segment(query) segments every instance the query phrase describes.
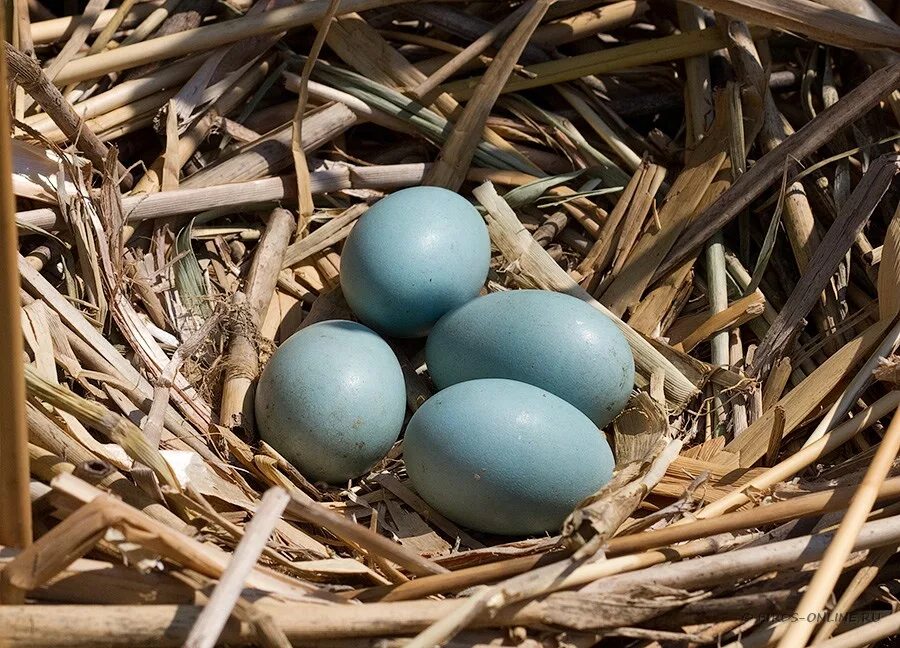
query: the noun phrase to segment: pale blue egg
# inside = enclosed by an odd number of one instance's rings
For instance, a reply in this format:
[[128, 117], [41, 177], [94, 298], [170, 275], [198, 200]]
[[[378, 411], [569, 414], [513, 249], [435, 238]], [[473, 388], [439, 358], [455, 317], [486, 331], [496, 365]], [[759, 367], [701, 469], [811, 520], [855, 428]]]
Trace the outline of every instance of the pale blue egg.
[[560, 293], [536, 290], [516, 290], [490, 294], [476, 299], [443, 317], [433, 328], [426, 345], [426, 363], [433, 381], [441, 389], [457, 383], [480, 378], [506, 378], [529, 383], [557, 395], [580, 409], [599, 427], [603, 428], [623, 410], [630, 396], [634, 381], [634, 360], [629, 346], [621, 332], [611, 319], [580, 299]]
[[482, 379], [456, 384], [434, 395], [415, 412], [406, 429], [403, 446], [407, 472], [415, 490], [440, 513], [459, 524], [480, 531], [505, 535], [523, 535], [558, 530], [566, 517], [581, 500], [599, 490], [611, 478], [615, 460], [603, 433], [578, 409], [554, 395], [528, 384], [504, 379]]
[[341, 286], [348, 304], [361, 321], [386, 335], [408, 338], [424, 336], [442, 315], [476, 297], [485, 282], [490, 260], [490, 245], [488, 233], [482, 218], [468, 201], [454, 192], [438, 187], [423, 186], [404, 189], [382, 199], [362, 215], [345, 242], [341, 256]]
[[276, 350], [262, 372], [256, 391], [255, 410], [260, 437], [274, 448], [311, 480], [339, 484], [365, 473], [390, 450], [400, 433], [404, 419], [406, 403], [404, 380], [398, 360], [388, 344], [370, 329], [356, 322], [335, 320], [314, 324], [295, 333]]

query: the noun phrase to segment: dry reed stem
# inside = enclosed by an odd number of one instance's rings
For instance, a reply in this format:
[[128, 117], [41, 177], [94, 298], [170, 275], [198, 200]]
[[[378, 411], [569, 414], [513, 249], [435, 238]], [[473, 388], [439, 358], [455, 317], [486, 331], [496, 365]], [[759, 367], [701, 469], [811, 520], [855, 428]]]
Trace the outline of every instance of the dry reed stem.
[[850, 420], [836, 427], [813, 444], [805, 447], [715, 502], [708, 505], [695, 514], [700, 519], [711, 518], [736, 508], [752, 500], [750, 494], [764, 491], [779, 482], [790, 478], [819, 458], [823, 457], [849, 440], [854, 436], [894, 410], [900, 403], [900, 391], [893, 391], [873, 403], [865, 410]]
[[[0, 135], [3, 139], [0, 146], [0, 241], [0, 342], [3, 346], [0, 353], [4, 359], [0, 365], [0, 393], [4, 393], [6, 401], [2, 417], [2, 433], [0, 437], [0, 543], [11, 546], [26, 547], [32, 543], [32, 514], [29, 486], [28, 436], [25, 411], [26, 401], [23, 363], [24, 351], [22, 332], [17, 264], [17, 234], [11, 217], [15, 210], [15, 199], [12, 187], [12, 163], [9, 95], [7, 91], [7, 66], [13, 67], [7, 58], [10, 50], [33, 65], [33, 60], [18, 52], [4, 41], [4, 51], [0, 57]], [[0, 14], [0, 33], [5, 34], [5, 18]]]
[[[734, 550], [711, 556], [603, 578], [582, 592], [553, 594], [527, 604], [476, 619], [474, 627], [562, 627], [593, 633], [621, 620], [630, 625], [654, 617], [691, 599], [686, 597], [669, 604], [639, 603], [637, 596], [647, 584], [681, 590], [694, 589], [772, 571], [790, 569], [819, 559], [833, 536], [829, 534], [794, 538], [760, 547]], [[464, 601], [422, 601], [330, 606], [319, 603], [280, 603], [264, 601], [258, 604], [294, 643], [341, 637], [373, 637], [416, 632], [458, 609]], [[95, 645], [102, 636], [106, 645], [119, 646], [143, 642], [158, 645], [180, 645], [198, 614], [197, 608], [169, 606], [77, 606], [77, 612], [67, 606], [55, 606], [54, 614], [45, 616], [44, 638], [64, 646]], [[40, 606], [2, 606], [0, 616], [12, 646], [20, 645], [35, 622], [35, 614], [46, 613]], [[900, 539], [900, 528], [895, 517], [866, 523], [854, 549], [863, 550], [887, 545]], [[229, 625], [222, 640], [239, 644], [248, 640], [237, 625]], [[722, 544], [709, 539], [696, 541], [695, 553], [703, 544], [706, 552], [716, 551]], [[596, 572], [606, 571], [614, 559], [591, 566]], [[635, 562], [649, 562], [649, 553], [633, 557]], [[691, 555], [682, 547], [662, 559], [674, 559], [679, 551]], [[114, 622], [115, 633], [104, 623]]]
[[689, 152], [684, 169], [672, 185], [659, 212], [659, 221], [664, 229], [654, 235], [647, 233], [639, 239], [629, 257], [612, 282], [604, 291], [601, 299], [616, 315], [621, 316], [638, 302], [650, 284], [653, 276], [678, 239], [694, 218], [694, 213], [724, 162], [726, 157], [725, 122], [724, 111], [718, 109], [716, 121], [697, 147]]
[[236, 332], [231, 338], [225, 360], [225, 375], [223, 381], [219, 412], [220, 423], [228, 427], [240, 427], [249, 432], [253, 430], [253, 395], [252, 386], [259, 373], [259, 358], [254, 338], [272, 299], [285, 254], [296, 227], [293, 214], [281, 208], [271, 211], [265, 231], [258, 245], [245, 282], [245, 306], [249, 315], [249, 330]]
[[465, 179], [477, 145], [480, 141], [489, 115], [522, 52], [553, 0], [531, 0], [528, 11], [519, 24], [508, 37], [489, 67], [455, 124], [425, 182], [457, 191]]
[[411, 94], [421, 99], [428, 97], [436, 88], [458, 72], [471, 61], [483, 53], [495, 40], [504, 35], [520, 23], [529, 7], [527, 2], [508, 15], [454, 56], [434, 72], [430, 74], [428, 78], [413, 89]]
[[817, 41], [851, 49], [900, 49], [900, 29], [895, 25], [891, 27], [847, 13], [830, 9], [810, 0], [795, 0], [789, 4], [772, 0], [687, 0], [711, 10], [743, 20], [753, 24], [805, 35]]
[[838, 636], [816, 645], [820, 648], [863, 648], [864, 646], [875, 645], [879, 640], [897, 636], [900, 631], [900, 611], [886, 616], [878, 620], [847, 631]]
[[[67, 40], [78, 23], [78, 16], [73, 15], [31, 22], [31, 38], [36, 45], [46, 45], [58, 41]], [[139, 20], [143, 19], [157, 9], [158, 3], [154, 2], [142, 2], [137, 4], [126, 18], [125, 26], [130, 26]], [[105, 27], [116, 13], [116, 9], [108, 9], [99, 13], [91, 26], [91, 33], [96, 33]]]
[[851, 553], [857, 537], [875, 503], [879, 486], [884, 482], [895, 459], [900, 451], [900, 407], [894, 413], [892, 420], [856, 493], [842, 519], [837, 531], [795, 612], [799, 622], [790, 624], [778, 644], [778, 648], [803, 648], [815, 630], [816, 624], [808, 620], [824, 610], [846, 561]]
[[264, 494], [252, 519], [245, 527], [244, 534], [233, 554], [230, 563], [221, 576], [209, 599], [184, 643], [185, 648], [212, 648], [217, 642], [244, 588], [244, 583], [257, 561], [282, 513], [290, 500], [288, 493], [282, 489], [276, 487], [270, 489]]
[[422, 557], [414, 551], [390, 540], [346, 519], [295, 490], [292, 494], [292, 500], [288, 507], [289, 513], [327, 529], [339, 537], [352, 542], [372, 553], [400, 565], [416, 575], [423, 575], [448, 572], [447, 570], [433, 562]]
[[811, 259], [808, 267], [790, 295], [786, 304], [759, 345], [751, 369], [754, 374], [767, 373], [769, 367], [774, 360], [790, 350], [789, 343], [796, 335], [803, 319], [812, 308], [852, 244], [857, 234], [867, 221], [890, 186], [894, 177], [900, 170], [900, 156], [882, 156], [875, 161], [851, 195], [836, 221], [831, 226]]
[[696, 328], [693, 332], [673, 347], [688, 353], [698, 344], [721, 332], [733, 329], [761, 315], [764, 309], [765, 299], [761, 292], [756, 291], [731, 303], [724, 309], [710, 316]]
[[74, 561], [91, 551], [106, 532], [111, 523], [105, 514], [106, 504], [110, 496], [104, 495], [81, 507], [21, 552], [0, 571], [0, 600], [5, 604], [22, 604], [27, 593], [40, 587], [63, 571]]
[[[106, 501], [106, 509], [125, 538], [199, 573], [210, 578], [220, 578], [229, 564], [230, 555], [215, 545], [200, 542], [174, 530], [152, 519], [121, 501], [111, 498]], [[247, 585], [291, 600], [304, 600], [311, 596], [326, 600], [331, 597], [311, 585], [282, 575], [256, 565], [246, 580]], [[54, 490], [85, 504], [107, 495], [70, 474], [60, 474], [52, 480], [51, 485]]]
[[[860, 364], [883, 339], [889, 327], [889, 322], [879, 321], [868, 328], [821, 364], [798, 385], [785, 395], [778, 402], [784, 409], [786, 417], [785, 435], [796, 429], [817, 406], [830, 397], [831, 391], [841, 383], [852, 369]], [[771, 409], [753, 423], [740, 435], [727, 444], [725, 449], [729, 452], [738, 454], [741, 467], [750, 467], [764, 455], [771, 432], [772, 422]]]
[[[325, 16], [329, 0], [314, 0], [299, 6], [286, 7], [221, 23], [204, 26], [182, 32], [165, 35], [144, 42], [122, 47], [72, 61], [61, 70], [55, 80], [59, 85], [98, 77], [110, 72], [119, 71], [208, 49], [256, 36], [283, 31], [314, 23]], [[340, 9], [345, 13], [359, 11], [396, 4], [402, 0], [345, 0]]]
[[[716, 30], [710, 29], [698, 34], [679, 34], [594, 52], [526, 66], [523, 71], [526, 75], [509, 80], [501, 89], [501, 93], [511, 93], [579, 79], [593, 75], [598, 75], [707, 53], [725, 47], [725, 41]], [[446, 83], [440, 88], [457, 99], [468, 99], [481, 81], [481, 76]]]
[[887, 547], [870, 552], [866, 559], [865, 563], [856, 573], [851, 581], [846, 587], [830, 612], [827, 619], [823, 622], [810, 645], [814, 646], [818, 645], [829, 639], [840, 624], [842, 619], [852, 610], [861, 594], [870, 586], [884, 565], [896, 552], [895, 548]]
[[302, 143], [302, 126], [304, 114], [306, 110], [309, 92], [308, 88], [311, 73], [319, 56], [338, 9], [339, 0], [330, 0], [324, 19], [319, 26], [309, 54], [304, 63], [299, 86], [297, 106], [294, 115], [291, 132], [291, 149], [297, 181], [297, 192], [299, 207], [299, 221], [297, 232], [299, 236], [303, 236], [314, 211], [313, 199], [309, 184], [309, 170], [304, 149]]
[[98, 14], [106, 8], [110, 0], [89, 0], [82, 14], [73, 31], [66, 41], [61, 51], [49, 64], [43, 72], [51, 84], [66, 64], [71, 61], [85, 43], [91, 29], [91, 25], [95, 20]]
[[[851, 500], [856, 488], [851, 486], [827, 490], [741, 511], [724, 514], [636, 534], [618, 536], [610, 539], [603, 548], [608, 556], [632, 554], [702, 538], [816, 515], [845, 508]], [[359, 597], [363, 600], [408, 600], [441, 593], [456, 591], [496, 580], [537, 568], [546, 558], [541, 555], [507, 560], [482, 566], [456, 570], [450, 574], [421, 577], [408, 583], [389, 588], [374, 588], [370, 591], [364, 591]], [[879, 499], [892, 500], [900, 496], [900, 478], [893, 478], [885, 481], [879, 491]]]
[[762, 157], [711, 205], [695, 218], [693, 224], [680, 236], [674, 251], [658, 270], [654, 278], [663, 277], [687, 258], [714, 233], [718, 231], [740, 213], [747, 209], [751, 202], [781, 177], [786, 161], [801, 159], [812, 153], [828, 142], [838, 130], [857, 120], [900, 81], [900, 62], [875, 72], [865, 81], [844, 96], [834, 105], [824, 110], [794, 134]]
[[[12, 80], [19, 84], [34, 98], [68, 138], [79, 147], [98, 170], [103, 169], [109, 150], [85, 124], [69, 103], [52, 83], [33, 59], [27, 57], [7, 43], [4, 43], [6, 61], [11, 73]], [[119, 174], [125, 184], [130, 184], [130, 176], [120, 164]]]

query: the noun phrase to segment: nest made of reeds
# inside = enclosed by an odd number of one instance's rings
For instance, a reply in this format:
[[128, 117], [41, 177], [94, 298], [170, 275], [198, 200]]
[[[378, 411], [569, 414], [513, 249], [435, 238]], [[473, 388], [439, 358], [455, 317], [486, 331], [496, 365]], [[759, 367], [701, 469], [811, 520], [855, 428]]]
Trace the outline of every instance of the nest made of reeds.
[[[3, 128], [0, 308], [4, 405], [0, 438], [0, 646], [250, 646], [671, 646], [887, 647], [900, 632], [900, 518], [898, 348], [900, 341], [900, 216], [897, 184], [900, 107], [900, 4], [890, 0], [530, 0], [522, 2], [364, 0], [66, 0], [14, 0], [5, 6]], [[577, 508], [557, 535], [513, 539], [474, 533], [437, 514], [406, 481], [401, 441], [370, 474], [339, 487], [313, 483], [255, 435], [251, 394], [261, 367], [281, 341], [317, 320], [352, 316], [339, 291], [341, 244], [368, 206], [393, 190], [421, 183], [456, 190], [482, 209], [495, 251], [486, 291], [538, 288], [572, 294], [612, 317], [628, 339], [637, 363], [636, 395], [608, 430], [618, 461], [612, 482]], [[419, 342], [393, 344], [406, 376], [409, 413], [433, 394]]]

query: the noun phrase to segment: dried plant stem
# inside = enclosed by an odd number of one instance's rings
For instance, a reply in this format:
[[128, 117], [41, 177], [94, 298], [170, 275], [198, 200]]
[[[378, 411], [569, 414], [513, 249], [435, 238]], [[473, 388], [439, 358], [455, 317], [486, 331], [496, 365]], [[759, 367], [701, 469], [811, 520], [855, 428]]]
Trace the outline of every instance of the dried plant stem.
[[841, 620], [852, 610], [859, 597], [872, 583], [885, 563], [896, 553], [896, 549], [891, 547], [876, 549], [868, 555], [864, 564], [857, 572], [844, 590], [825, 621], [820, 627], [811, 644], [813, 646], [819, 645], [829, 639], [840, 624]]
[[[122, 47], [72, 61], [65, 66], [56, 77], [56, 82], [62, 84], [94, 78], [110, 72], [123, 70], [212, 48], [255, 36], [284, 31], [313, 23], [325, 17], [329, 0], [314, 0], [301, 5], [281, 8], [233, 20], [158, 37], [144, 42]], [[340, 7], [342, 13], [361, 11], [396, 4], [402, 0], [345, 0]]]
[[895, 24], [893, 28], [850, 14], [825, 8], [812, 0], [795, 0], [789, 4], [774, 0], [697, 0], [695, 4], [701, 4], [706, 8], [756, 24], [802, 34], [821, 42], [853, 49], [900, 49], [900, 31]]
[[900, 632], [900, 611], [886, 616], [874, 622], [855, 628], [829, 640], [815, 645], [819, 648], [862, 648], [866, 646], [875, 645], [879, 640], [897, 636]]
[[454, 56], [411, 91], [414, 96], [423, 99], [448, 79], [462, 69], [470, 62], [481, 54], [498, 38], [509, 32], [515, 25], [519, 24], [530, 6], [525, 3], [494, 25], [487, 31]]
[[[585, 77], [684, 58], [710, 52], [725, 46], [725, 40], [713, 28], [697, 34], [679, 34], [604, 50], [531, 65], [523, 69], [527, 76], [511, 78], [501, 89], [501, 93], [510, 93], [579, 79]], [[458, 99], [469, 99], [481, 80], [481, 76], [446, 83], [440, 88]]]
[[[90, 119], [130, 104], [135, 101], [158, 92], [188, 78], [200, 63], [197, 57], [193, 57], [177, 62], [145, 77], [122, 82], [105, 92], [93, 96], [72, 106], [74, 111], [83, 119]], [[42, 134], [46, 134], [56, 129], [53, 121], [47, 113], [39, 113], [25, 118], [24, 122]]]
[[879, 346], [857, 372], [835, 403], [827, 412], [805, 442], [804, 446], [810, 445], [822, 437], [834, 423], [844, 417], [857, 400], [862, 392], [873, 381], [873, 373], [882, 359], [889, 357], [900, 345], [900, 321], [899, 319], [887, 333]]
[[288, 507], [288, 512], [305, 520], [316, 524], [380, 557], [385, 558], [407, 569], [417, 575], [423, 575], [448, 572], [448, 570], [433, 562], [422, 557], [417, 553], [380, 535], [333, 512], [299, 492], [295, 490], [292, 494], [292, 501]]
[[[15, 200], [11, 180], [13, 171], [12, 164], [9, 96], [7, 81], [8, 54], [10, 50], [36, 67], [33, 60], [18, 52], [4, 41], [4, 53], [0, 54], [0, 165], [0, 278], [0, 342], [3, 346], [0, 352], [0, 390], [5, 400], [0, 428], [0, 543], [16, 547], [27, 547], [32, 542], [32, 515], [29, 485], [28, 433], [26, 426], [26, 410], [25, 381], [23, 367], [24, 349], [21, 324], [17, 255], [18, 237], [11, 217], [15, 210]], [[0, 34], [5, 34], [4, 8], [0, 13]]]
[[[164, 0], [162, 4], [154, 9], [149, 15], [143, 17], [143, 12], [139, 15], [143, 18], [138, 26], [121, 42], [121, 46], [131, 45], [143, 41], [153, 32], [164, 23], [169, 16], [178, 6], [181, 0]], [[137, 12], [132, 10], [131, 16], [136, 16]]]
[[441, 186], [456, 191], [465, 179], [477, 145], [481, 140], [487, 119], [503, 87], [531, 36], [553, 0], [531, 0], [528, 11], [521, 22], [506, 40], [463, 110], [426, 180], [426, 184]]
[[[117, 499], [109, 498], [106, 507], [116, 526], [125, 536], [182, 565], [210, 578], [220, 578], [227, 568], [230, 561], [230, 555], [216, 545], [203, 543], [171, 529]], [[320, 593], [318, 589], [306, 583], [288, 578], [259, 566], [255, 566], [246, 580], [247, 586], [274, 593], [291, 600], [302, 599], [312, 596], [322, 596], [327, 600], [333, 600], [330, 596]], [[59, 474], [51, 483], [53, 489], [83, 503], [88, 503], [100, 497], [107, 497], [104, 493], [70, 474]]]
[[366, 205], [357, 204], [349, 208], [342, 214], [316, 229], [313, 233], [290, 245], [285, 252], [283, 262], [283, 267], [288, 268], [297, 264], [310, 256], [327, 248], [337, 243], [348, 235], [355, 222], [367, 209]]
[[535, 32], [532, 42], [544, 46], [557, 46], [603, 32], [610, 31], [622, 26], [627, 25], [644, 14], [648, 8], [648, 4], [642, 0], [623, 0], [591, 9], [541, 26]]
[[888, 155], [880, 158], [873, 163], [848, 200], [837, 219], [830, 228], [788, 300], [757, 349], [751, 371], [757, 374], [767, 371], [773, 361], [790, 350], [789, 344], [799, 329], [802, 320], [813, 307], [855, 239], [900, 170], [900, 156]]
[[17, 555], [0, 573], [0, 600], [5, 604], [20, 604], [24, 602], [25, 595], [32, 590], [37, 589], [65, 569], [74, 561], [89, 552], [103, 536], [109, 527], [109, 522], [104, 514], [110, 495], [103, 495], [79, 509]]
[[868, 408], [853, 418], [836, 427], [813, 444], [802, 449], [701, 510], [694, 515], [698, 518], [703, 519], [715, 517], [751, 501], [750, 493], [764, 491], [779, 482], [790, 478], [819, 458], [824, 456], [845, 443], [854, 436], [894, 410], [900, 405], [900, 391], [892, 391], [874, 403]]
[[217, 642], [244, 588], [244, 583], [266, 545], [273, 530], [290, 499], [289, 495], [281, 488], [273, 487], [265, 493], [251, 520], [245, 527], [243, 537], [236, 548], [226, 569], [184, 643], [185, 648], [212, 648]]
[[[720, 534], [816, 515], [845, 508], [855, 493], [855, 486], [827, 490], [741, 511], [644, 532], [614, 537], [608, 541], [604, 549], [608, 556], [627, 554], [639, 555], [645, 551]], [[446, 575], [427, 576], [391, 588], [374, 588], [360, 595], [361, 600], [407, 600], [440, 593], [456, 591], [538, 568], [548, 557], [535, 556], [512, 559], [487, 565], [458, 570]], [[892, 478], [884, 482], [879, 490], [879, 499], [892, 500], [900, 496], [900, 478]]]
[[[13, 80], [22, 85], [25, 89], [41, 106], [67, 137], [81, 149], [97, 169], [104, 169], [105, 160], [109, 150], [85, 124], [69, 103], [47, 77], [35, 61], [16, 50], [9, 43], [4, 43], [5, 55]], [[130, 185], [130, 176], [120, 163], [118, 169], [119, 176]]]
[[837, 131], [856, 120], [900, 82], [900, 62], [877, 71], [853, 90], [845, 95], [834, 105], [823, 111], [793, 135], [762, 157], [711, 205], [695, 218], [692, 223], [680, 237], [668, 259], [660, 266], [654, 278], [661, 278], [692, 255], [701, 244], [740, 213], [747, 209], [752, 201], [782, 176], [785, 164], [789, 160], [804, 158], [828, 142]]
[[59, 54], [49, 63], [44, 72], [50, 83], [54, 81], [62, 69], [79, 51], [84, 44], [91, 31], [91, 25], [99, 13], [104, 10], [110, 0], [89, 0], [71, 35], [69, 36]]
[[699, 343], [721, 332], [733, 329], [762, 314], [765, 304], [765, 299], [761, 292], [757, 291], [735, 301], [720, 311], [709, 317], [696, 327], [693, 332], [673, 347], [688, 353]]
[[898, 407], [879, 445], [875, 455], [846, 512], [837, 531], [796, 610], [797, 622], [790, 625], [778, 644], [778, 648], [801, 648], [806, 645], [817, 625], [808, 618], [816, 618], [816, 614], [823, 611], [861, 530], [875, 503], [878, 489], [885, 479], [900, 450], [900, 409]]
[[[553, 594], [521, 606], [474, 619], [474, 627], [569, 627], [586, 633], [612, 627], [635, 605], [623, 607], [620, 603], [613, 612], [602, 604], [611, 594], [644, 592], [645, 584], [689, 590], [750, 577], [770, 571], [787, 569], [818, 560], [833, 536], [829, 534], [804, 536], [763, 546], [737, 550], [600, 579], [581, 592]], [[55, 606], [52, 614], [40, 606], [0, 606], [0, 618], [11, 646], [21, 646], [24, 639], [34, 640], [30, 631], [38, 622], [48, 643], [72, 647], [93, 645], [124, 646], [146, 644], [180, 646], [200, 610], [190, 606], [82, 606]], [[269, 615], [291, 641], [301, 643], [327, 638], [354, 637], [375, 637], [416, 632], [453, 613], [464, 601], [422, 601], [352, 605], [324, 605], [320, 603], [259, 601], [260, 609]], [[857, 551], [887, 545], [900, 540], [900, 528], [896, 517], [867, 523], [854, 546]], [[238, 624], [226, 625], [222, 640], [228, 643], [242, 643], [249, 639]], [[634, 620], [651, 618], [672, 608], [664, 606], [634, 609]], [[705, 545], [707, 553], [722, 545], [711, 538], [696, 542]], [[609, 569], [602, 562], [591, 566], [598, 571]], [[677, 549], [668, 553], [668, 559], [676, 559]], [[635, 561], [647, 559], [636, 555]]]
[[253, 339], [275, 291], [276, 284], [286, 251], [294, 233], [296, 224], [291, 213], [281, 208], [271, 211], [265, 231], [256, 250], [246, 281], [245, 294], [250, 330], [237, 333], [231, 337], [225, 363], [225, 370], [219, 414], [220, 424], [230, 427], [238, 426], [248, 431], [253, 431], [252, 385], [259, 373], [259, 356]]
[[339, 5], [339, 0], [330, 0], [324, 19], [319, 26], [309, 54], [304, 63], [299, 86], [297, 106], [293, 117], [291, 136], [291, 150], [297, 179], [299, 211], [299, 225], [297, 229], [298, 235], [302, 236], [313, 213], [314, 209], [312, 194], [309, 188], [309, 170], [304, 150], [302, 144], [302, 126], [304, 114], [306, 110], [309, 92], [308, 87], [311, 73], [319, 56]]
[[[31, 27], [31, 37], [36, 45], [46, 45], [58, 41], [66, 40], [70, 37], [78, 22], [78, 16], [74, 15], [32, 22]], [[129, 26], [144, 18], [157, 9], [159, 3], [153, 2], [141, 2], [135, 6], [125, 20], [125, 26]], [[96, 33], [105, 27], [115, 14], [117, 9], [108, 9], [99, 13], [91, 26], [91, 33]]]

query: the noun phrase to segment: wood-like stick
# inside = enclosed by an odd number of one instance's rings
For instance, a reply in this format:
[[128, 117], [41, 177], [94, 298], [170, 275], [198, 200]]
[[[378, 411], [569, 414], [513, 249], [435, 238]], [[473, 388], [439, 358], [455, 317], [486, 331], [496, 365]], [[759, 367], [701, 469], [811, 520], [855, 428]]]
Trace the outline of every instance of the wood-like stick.
[[[18, 275], [18, 237], [14, 223], [15, 201], [12, 185], [12, 163], [9, 94], [7, 90], [7, 57], [10, 51], [39, 70], [36, 63], [4, 41], [4, 53], [0, 54], [0, 180], [0, 278], [0, 357], [0, 391], [5, 399], [0, 418], [0, 534], [0, 543], [23, 548], [32, 543], [32, 514], [29, 484], [28, 432], [26, 426], [26, 396], [23, 360], [24, 355]], [[5, 9], [0, 14], [0, 33], [5, 33]]]
[[231, 338], [225, 362], [225, 371], [219, 415], [221, 424], [230, 427], [239, 426], [249, 431], [253, 430], [252, 384], [256, 380], [259, 370], [259, 357], [253, 338], [273, 296], [285, 253], [295, 230], [295, 220], [290, 211], [278, 208], [270, 212], [265, 231], [256, 250], [247, 278], [244, 294], [246, 298], [245, 304], [249, 315], [249, 331], [237, 333]]
[[243, 537], [236, 548], [229, 564], [220, 578], [218, 583], [184, 643], [185, 648], [212, 648], [217, 642], [244, 588], [244, 583], [254, 567], [283, 511], [290, 499], [287, 491], [274, 486], [264, 494], [254, 516], [245, 527]]

